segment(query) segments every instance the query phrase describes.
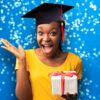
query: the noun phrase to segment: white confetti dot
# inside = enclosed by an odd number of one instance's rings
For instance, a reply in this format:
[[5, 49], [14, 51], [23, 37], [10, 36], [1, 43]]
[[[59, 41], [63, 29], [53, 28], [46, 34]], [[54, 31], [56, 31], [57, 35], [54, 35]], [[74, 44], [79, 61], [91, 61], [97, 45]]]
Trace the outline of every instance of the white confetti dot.
[[93, 2], [90, 2], [90, 6], [89, 7], [93, 9], [94, 11], [98, 8], [97, 7], [94, 3], [93, 5]]
[[3, 80], [2, 85], [5, 85], [5, 82]]

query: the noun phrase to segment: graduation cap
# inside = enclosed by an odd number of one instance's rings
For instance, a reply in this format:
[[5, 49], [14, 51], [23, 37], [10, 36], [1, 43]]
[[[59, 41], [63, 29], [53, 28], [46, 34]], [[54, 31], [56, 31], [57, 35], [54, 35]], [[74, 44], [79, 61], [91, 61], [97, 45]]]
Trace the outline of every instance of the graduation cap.
[[62, 41], [64, 41], [64, 23], [62, 22], [64, 22], [63, 18], [63, 14], [73, 8], [73, 6], [66, 5], [60, 4], [46, 3], [44, 3], [39, 6], [30, 11], [21, 17], [26, 18], [35, 18], [36, 20], [36, 25], [38, 25], [52, 22], [53, 21], [62, 21], [61, 25], [62, 37]]

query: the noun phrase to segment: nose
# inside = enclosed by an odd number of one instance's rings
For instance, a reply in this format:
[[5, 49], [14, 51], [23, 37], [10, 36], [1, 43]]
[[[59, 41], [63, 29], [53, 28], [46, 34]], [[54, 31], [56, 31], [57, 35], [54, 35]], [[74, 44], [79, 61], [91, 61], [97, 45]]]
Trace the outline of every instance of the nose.
[[43, 40], [47, 42], [50, 41], [50, 36], [47, 34], [45, 34], [43, 38]]

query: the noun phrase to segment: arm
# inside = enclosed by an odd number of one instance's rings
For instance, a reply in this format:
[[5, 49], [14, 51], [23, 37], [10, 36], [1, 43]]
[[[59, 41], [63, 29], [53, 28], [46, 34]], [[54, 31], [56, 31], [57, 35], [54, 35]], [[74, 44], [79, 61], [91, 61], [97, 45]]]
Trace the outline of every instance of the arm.
[[17, 78], [16, 87], [16, 95], [18, 99], [19, 100], [32, 100], [32, 91], [30, 82], [29, 77], [28, 71], [26, 71], [25, 64], [26, 66], [25, 61], [21, 60], [20, 61], [19, 59], [18, 64], [20, 67], [16, 72], [16, 80]]
[[17, 81], [16, 86], [16, 95], [19, 100], [32, 100], [32, 95], [31, 84], [30, 84], [28, 71], [26, 71], [26, 66], [27, 68], [26, 64], [26, 60], [25, 62], [26, 58], [25, 53], [22, 47], [20, 45], [18, 48], [14, 47], [11, 43], [10, 44], [7, 40], [3, 39], [1, 40], [4, 45], [5, 46], [1, 46], [1, 47], [15, 55], [18, 60], [18, 66], [19, 66], [16, 72]]

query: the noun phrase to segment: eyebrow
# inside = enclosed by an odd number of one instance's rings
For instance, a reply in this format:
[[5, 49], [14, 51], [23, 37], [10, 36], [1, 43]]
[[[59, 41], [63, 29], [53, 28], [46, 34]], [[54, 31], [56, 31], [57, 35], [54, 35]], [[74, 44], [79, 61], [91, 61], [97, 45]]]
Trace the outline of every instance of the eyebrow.
[[[49, 30], [57, 29], [55, 30], [59, 29], [56, 27], [54, 27]], [[38, 27], [40, 29], [44, 29], [42, 27]]]
[[51, 30], [56, 29], [57, 31], [58, 28], [57, 27], [53, 27], [52, 29], [51, 27]]
[[42, 27], [38, 27], [38, 28], [43, 29]]

